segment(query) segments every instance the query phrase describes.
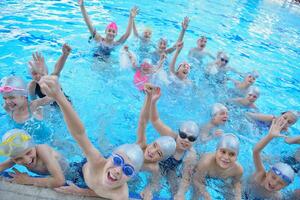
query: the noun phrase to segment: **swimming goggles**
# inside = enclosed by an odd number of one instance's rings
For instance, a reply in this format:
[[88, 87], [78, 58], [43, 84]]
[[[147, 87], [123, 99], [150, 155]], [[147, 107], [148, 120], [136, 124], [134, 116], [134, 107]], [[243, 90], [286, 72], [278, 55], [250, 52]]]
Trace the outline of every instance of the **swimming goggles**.
[[179, 129], [178, 131], [179, 133], [180, 138], [185, 139], [186, 138], [191, 142], [192, 142], [196, 141], [197, 137], [191, 136], [189, 136], [184, 132]]
[[273, 166], [271, 169], [272, 169], [273, 173], [281, 178], [282, 178], [282, 180], [288, 184], [290, 184], [292, 181], [289, 177], [283, 174], [280, 170]]
[[1, 143], [0, 144], [0, 155], [7, 156], [11, 156], [13, 147], [23, 147], [25, 142], [27, 142], [32, 139], [31, 138], [29, 135], [22, 133], [15, 133], [9, 137], [4, 141]]
[[118, 154], [112, 154], [113, 165], [114, 164], [116, 166], [121, 166], [122, 168], [123, 173], [127, 176], [130, 177], [134, 175], [135, 173], [134, 167], [132, 165], [128, 164], [125, 163], [123, 157]]
[[223, 58], [219, 59], [226, 64], [228, 63], [228, 59]]
[[0, 92], [6, 92], [6, 93], [14, 91], [26, 91], [23, 89], [17, 88], [9, 86], [4, 86], [0, 87]]

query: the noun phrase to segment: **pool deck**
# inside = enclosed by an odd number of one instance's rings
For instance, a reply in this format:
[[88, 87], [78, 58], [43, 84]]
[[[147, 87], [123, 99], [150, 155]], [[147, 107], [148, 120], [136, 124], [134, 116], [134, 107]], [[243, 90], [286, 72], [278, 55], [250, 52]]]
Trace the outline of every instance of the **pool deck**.
[[44, 188], [40, 188], [32, 186], [28, 186], [15, 184], [3, 181], [1, 177], [0, 179], [0, 200], [63, 200], [102, 200], [100, 199], [105, 200], [102, 198], [95, 198], [70, 195], [61, 194], [54, 191], [50, 189]]

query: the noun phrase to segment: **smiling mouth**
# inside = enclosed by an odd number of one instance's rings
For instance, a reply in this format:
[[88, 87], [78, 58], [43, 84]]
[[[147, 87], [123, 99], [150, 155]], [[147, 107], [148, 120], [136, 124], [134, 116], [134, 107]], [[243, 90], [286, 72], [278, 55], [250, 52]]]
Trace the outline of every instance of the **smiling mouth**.
[[110, 172], [108, 172], [107, 177], [107, 178], [110, 182], [114, 182], [118, 180], [117, 178], [113, 176]]

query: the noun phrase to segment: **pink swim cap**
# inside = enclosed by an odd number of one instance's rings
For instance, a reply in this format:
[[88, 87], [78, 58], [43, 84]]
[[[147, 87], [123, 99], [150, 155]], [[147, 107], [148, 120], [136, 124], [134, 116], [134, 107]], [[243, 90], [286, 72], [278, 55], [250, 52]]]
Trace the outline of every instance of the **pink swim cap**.
[[107, 25], [106, 30], [109, 29], [115, 30], [117, 34], [118, 31], [118, 28], [116, 23], [115, 22], [111, 22], [111, 23]]
[[151, 63], [151, 60], [149, 59], [144, 59], [141, 65], [141, 68], [145, 69], [149, 69], [153, 67]]

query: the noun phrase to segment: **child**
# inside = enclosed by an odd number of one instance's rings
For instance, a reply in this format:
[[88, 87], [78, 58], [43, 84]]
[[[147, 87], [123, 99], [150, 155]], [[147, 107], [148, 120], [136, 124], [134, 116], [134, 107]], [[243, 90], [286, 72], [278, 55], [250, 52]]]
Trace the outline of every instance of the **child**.
[[207, 38], [205, 36], [201, 36], [197, 41], [197, 47], [190, 49], [189, 54], [188, 52], [188, 57], [196, 59], [198, 63], [202, 64], [203, 60], [206, 56], [208, 56], [212, 59], [215, 59], [215, 57], [210, 53], [206, 51], [205, 50], [206, 45], [207, 41]]
[[39, 83], [44, 93], [55, 100], [58, 104], [64, 116], [65, 121], [71, 134], [78, 143], [87, 158], [83, 165], [82, 170], [84, 180], [89, 189], [82, 189], [76, 188], [77, 193], [73, 191], [73, 186], [65, 187], [59, 189], [60, 191], [65, 192], [71, 191], [82, 195], [93, 196], [97, 195], [105, 198], [117, 200], [123, 200], [128, 199], [128, 188], [127, 183], [134, 174], [138, 173], [144, 161], [143, 158], [143, 153], [140, 147], [135, 144], [128, 144], [122, 145], [114, 151], [113, 155], [106, 160], [94, 146], [88, 138], [83, 125], [76, 113], [62, 92], [58, 83], [56, 76], [44, 76]]
[[[29, 61], [29, 69], [33, 80], [29, 83], [28, 88], [29, 95], [31, 100], [37, 100], [33, 102], [35, 103], [31, 103], [31, 106], [34, 107], [51, 103], [53, 103], [52, 99], [48, 97], [42, 93], [39, 85], [38, 82], [41, 78], [43, 76], [48, 74], [48, 70], [44, 60], [44, 58], [40, 53], [36, 52], [37, 53], [33, 54], [32, 53], [33, 61]], [[60, 76], [60, 74], [69, 55], [71, 51], [71, 47], [67, 44], [64, 44], [62, 48], [62, 54], [59, 59], [55, 65], [54, 71], [50, 74], [53, 75]]]
[[283, 130], [287, 123], [286, 119], [282, 117], [272, 120], [272, 125], [269, 131], [268, 135], [267, 135], [257, 143], [253, 150], [253, 156], [256, 172], [250, 177], [248, 188], [247, 186], [246, 196], [250, 198], [260, 198], [265, 199], [263, 198], [274, 199], [281, 199], [280, 190], [288, 185], [293, 182], [294, 176], [294, 172], [292, 168], [288, 165], [284, 163], [275, 163], [267, 173], [262, 162], [260, 154], [263, 149], [270, 141], [276, 137], [284, 137], [286, 136], [279, 133]]
[[84, 4], [84, 0], [78, 0], [79, 5], [86, 24], [87, 25], [92, 38], [93, 39], [99, 44], [98, 48], [94, 55], [96, 57], [100, 56], [101, 57], [108, 57], [113, 49], [117, 46], [124, 43], [128, 38], [130, 35], [132, 28], [133, 19], [134, 19], [138, 12], [138, 11], [137, 7], [132, 8], [130, 12], [130, 15], [128, 24], [125, 35], [124, 33], [119, 40], [115, 41], [115, 38], [118, 32], [118, 28], [115, 22], [110, 22], [112, 23], [108, 24], [105, 31], [106, 35], [105, 37], [102, 37], [96, 30], [93, 26], [91, 21], [86, 11]]
[[[169, 136], [174, 138], [176, 142], [176, 147], [175, 154], [167, 159], [159, 163], [160, 167], [161, 173], [166, 176], [171, 188], [171, 193], [179, 198], [184, 197], [185, 192], [181, 192], [189, 183], [194, 166], [196, 158], [196, 152], [192, 146], [198, 138], [199, 129], [196, 123], [192, 121], [186, 121], [181, 124], [179, 129], [177, 133], [170, 128], [161, 121], [158, 113], [156, 104], [161, 95], [160, 88], [152, 95], [151, 102], [151, 112], [150, 117], [153, 125], [160, 135], [165, 136]], [[180, 169], [184, 169], [181, 172]]]
[[231, 179], [231, 183], [234, 190], [234, 199], [241, 199], [241, 185], [240, 180], [243, 173], [243, 169], [241, 165], [237, 162], [237, 158], [239, 151], [239, 140], [235, 135], [231, 134], [226, 134], [221, 137], [219, 142], [217, 146], [217, 151], [213, 153], [205, 153], [201, 158], [197, 165], [193, 178], [194, 184], [194, 198], [197, 199], [201, 196], [205, 199], [212, 199], [205, 186], [206, 179], [211, 178], [216, 178], [225, 180], [227, 179]]
[[238, 97], [240, 98], [236, 98], [229, 100], [239, 105], [248, 108], [258, 110], [258, 109], [255, 104], [256, 100], [259, 98], [260, 94], [259, 88], [254, 86], [251, 86], [248, 91], [245, 97], [244, 98]]
[[41, 120], [43, 119], [43, 113], [41, 107], [36, 106], [30, 107], [30, 104], [27, 97], [28, 93], [26, 83], [20, 77], [14, 76], [10, 76], [2, 79], [1, 82], [0, 92], [2, 95], [5, 102], [4, 103], [4, 108], [7, 113], [15, 122], [19, 124], [23, 124], [31, 118], [33, 117], [34, 119]]
[[219, 103], [215, 103], [212, 108], [211, 115], [211, 119], [207, 124], [203, 125], [200, 129], [200, 138], [202, 142], [206, 142], [216, 136], [219, 136], [224, 132], [220, 129], [216, 129], [220, 126], [223, 125], [227, 122], [228, 118], [228, 110], [223, 104]]
[[176, 51], [171, 62], [169, 66], [170, 74], [176, 77], [180, 80], [183, 81], [188, 82], [188, 78], [187, 78], [190, 71], [190, 65], [186, 62], [185, 61], [178, 65], [178, 68], [175, 72], [175, 66], [177, 58], [181, 50], [182, 50], [183, 44], [182, 42], [178, 42], [176, 46]]
[[175, 153], [176, 143], [173, 137], [168, 136], [164, 136], [160, 137], [150, 144], [146, 144], [146, 137], [145, 132], [147, 124], [149, 120], [151, 100], [153, 94], [157, 92], [158, 88], [150, 84], [146, 84], [145, 87], [146, 97], [144, 105], [141, 111], [138, 128], [138, 134], [137, 142], [144, 152], [144, 163], [141, 170], [143, 170], [151, 172], [152, 177], [148, 185], [145, 189], [142, 194], [143, 198], [148, 199], [152, 199], [152, 190], [158, 189], [157, 188], [159, 180], [159, 161], [166, 160]]
[[30, 176], [26, 173], [20, 173], [17, 169], [13, 168], [15, 173], [8, 173], [12, 178], [9, 179], [9, 181], [20, 184], [29, 185], [33, 185], [39, 187], [46, 187], [53, 188], [58, 187], [64, 185], [65, 180], [64, 176], [63, 171], [67, 166], [67, 162], [62, 158], [60, 154], [47, 145], [46, 144], [36, 145], [31, 138], [28, 133], [23, 130], [18, 129], [14, 129], [9, 131], [2, 136], [2, 142], [0, 145], [0, 155], [8, 156], [11, 158], [0, 164], [0, 172], [10, 168], [17, 164], [21, 165], [25, 167], [30, 171], [36, 174], [46, 176], [44, 177], [34, 177]]
[[248, 91], [250, 87], [254, 84], [256, 80], [259, 76], [257, 72], [255, 71], [247, 73], [242, 82], [229, 78], [227, 79], [233, 82], [235, 86], [236, 92], [237, 92], [239, 96], [243, 96], [243, 95], [247, 94]]
[[277, 117], [273, 115], [269, 114], [256, 113], [248, 112], [246, 113], [246, 117], [250, 120], [255, 122], [259, 128], [270, 128], [273, 119], [284, 118], [287, 122], [283, 128], [282, 131], [283, 131], [287, 132], [289, 127], [296, 123], [298, 119], [299, 113], [295, 111], [286, 111], [282, 113], [281, 114], [281, 115]]
[[159, 40], [157, 50], [152, 53], [153, 55], [153, 60], [155, 60], [157, 61], [161, 56], [163, 54], [167, 55], [175, 51], [176, 49], [176, 44], [182, 42], [184, 35], [189, 23], [189, 18], [187, 17], [185, 17], [182, 23], [182, 29], [180, 33], [179, 37], [176, 43], [173, 47], [167, 49], [167, 43], [166, 39], [162, 38]]

